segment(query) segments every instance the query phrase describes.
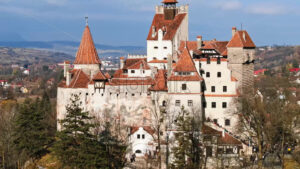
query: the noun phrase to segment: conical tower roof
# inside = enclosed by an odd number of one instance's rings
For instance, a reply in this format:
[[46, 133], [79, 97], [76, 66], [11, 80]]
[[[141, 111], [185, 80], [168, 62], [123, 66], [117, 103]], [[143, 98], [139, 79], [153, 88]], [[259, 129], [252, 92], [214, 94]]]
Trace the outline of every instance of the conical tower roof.
[[76, 55], [76, 60], [75, 58], [74, 64], [100, 64], [101, 62], [98, 56], [98, 54], [94, 44], [92, 36], [88, 24], [85, 28], [79, 48]]

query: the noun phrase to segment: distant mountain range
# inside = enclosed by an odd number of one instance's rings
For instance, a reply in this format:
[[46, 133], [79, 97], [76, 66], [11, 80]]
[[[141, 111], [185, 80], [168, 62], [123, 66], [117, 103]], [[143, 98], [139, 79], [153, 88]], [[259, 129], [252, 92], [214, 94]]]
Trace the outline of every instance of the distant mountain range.
[[[79, 42], [65, 41], [51, 41], [47, 42], [39, 41], [0, 41], [0, 47], [23, 48], [39, 49], [48, 50], [54, 52], [60, 52], [65, 53], [69, 55], [75, 56], [77, 50], [80, 44]], [[129, 54], [145, 54], [146, 52], [146, 48], [141, 46], [114, 46], [99, 44], [95, 44], [96, 47], [100, 56], [103, 57], [111, 56], [114, 57], [125, 56]]]

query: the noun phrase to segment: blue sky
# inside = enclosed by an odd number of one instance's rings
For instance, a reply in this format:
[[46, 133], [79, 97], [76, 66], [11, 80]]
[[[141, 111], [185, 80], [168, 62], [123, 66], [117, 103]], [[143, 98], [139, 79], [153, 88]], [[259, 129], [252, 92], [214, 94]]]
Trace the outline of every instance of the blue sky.
[[[154, 13], [155, 5], [160, 5], [161, 0], [0, 0], [0, 34], [13, 35], [17, 34], [26, 40], [33, 41], [47, 41], [58, 40], [79, 41], [85, 24], [84, 17], [89, 15], [89, 23], [96, 43], [115, 45], [146, 45], [146, 39], [148, 32]], [[231, 36], [231, 27], [236, 25], [239, 29], [243, 23], [243, 28], [249, 32], [252, 38], [257, 45], [271, 45], [276, 44], [285, 45], [300, 45], [300, 0], [179, 0], [180, 4], [189, 4], [190, 8], [189, 20], [190, 40], [194, 40], [197, 35], [202, 35], [204, 39], [209, 39], [228, 40]]]

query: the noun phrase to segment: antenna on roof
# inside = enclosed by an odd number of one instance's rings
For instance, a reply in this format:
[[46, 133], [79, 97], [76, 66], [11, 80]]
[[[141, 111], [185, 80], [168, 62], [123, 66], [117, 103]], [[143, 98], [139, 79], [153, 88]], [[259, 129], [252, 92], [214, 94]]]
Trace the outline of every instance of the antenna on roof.
[[86, 26], [88, 26], [88, 16], [86, 16], [85, 19], [86, 22]]

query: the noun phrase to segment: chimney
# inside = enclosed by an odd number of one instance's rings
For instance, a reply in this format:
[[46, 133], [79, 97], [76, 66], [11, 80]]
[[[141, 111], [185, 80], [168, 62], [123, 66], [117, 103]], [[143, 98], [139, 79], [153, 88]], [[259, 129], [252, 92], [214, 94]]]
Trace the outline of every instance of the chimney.
[[236, 26], [235, 28], [234, 26], [232, 29], [232, 38], [234, 36], [237, 30]]
[[162, 29], [159, 29], [158, 32], [158, 39], [159, 41], [163, 39], [163, 33]]
[[243, 38], [245, 42], [246, 40], [246, 35], [244, 30], [243, 32]]
[[67, 75], [68, 70], [69, 72], [70, 62], [68, 61], [64, 61], [64, 65], [63, 63], [64, 69], [64, 77], [68, 76]]
[[155, 26], [152, 26], [152, 37], [153, 39], [156, 35], [156, 30]]
[[69, 86], [71, 81], [71, 73], [68, 71], [66, 75], [66, 85]]
[[124, 64], [125, 62], [124, 57], [120, 57], [120, 69], [123, 69], [124, 68]]
[[197, 36], [197, 49], [201, 49], [202, 47], [202, 42], [203, 44], [202, 40], [202, 36]]

